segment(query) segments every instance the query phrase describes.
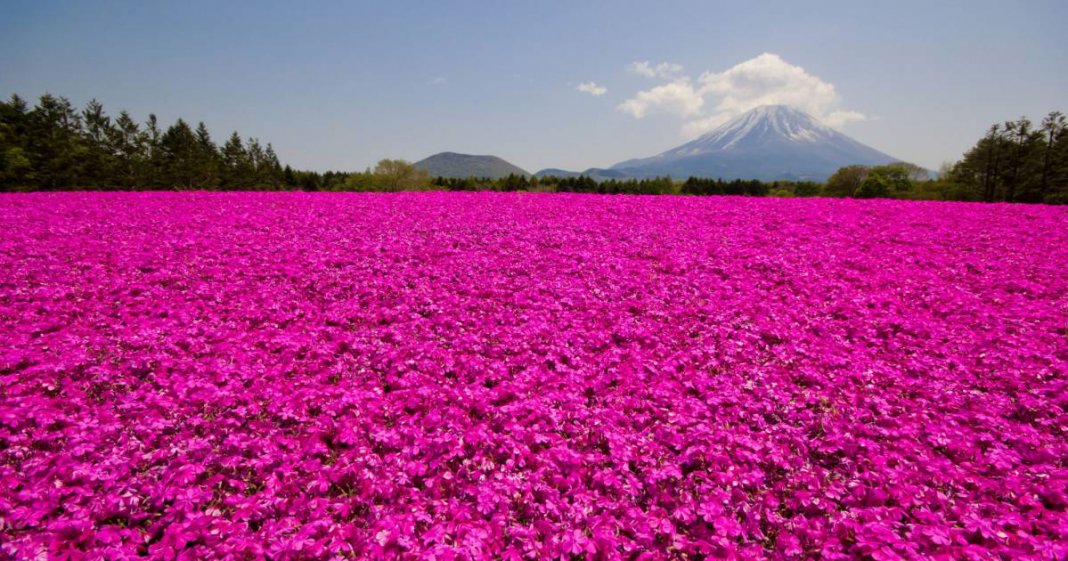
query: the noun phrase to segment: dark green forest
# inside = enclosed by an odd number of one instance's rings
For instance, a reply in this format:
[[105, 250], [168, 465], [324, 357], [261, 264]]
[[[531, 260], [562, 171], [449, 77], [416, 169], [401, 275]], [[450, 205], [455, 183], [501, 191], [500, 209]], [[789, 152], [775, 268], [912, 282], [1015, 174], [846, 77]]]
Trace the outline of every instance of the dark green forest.
[[948, 170], [947, 179], [966, 190], [963, 194], [971, 200], [1022, 202], [1040, 202], [1068, 204], [1068, 125], [1063, 113], [1056, 111], [1047, 115], [1037, 127], [1027, 118], [992, 125], [985, 136]]
[[958, 162], [945, 165], [935, 180], [925, 170], [907, 162], [880, 166], [846, 166], [823, 183], [782, 181], [656, 178], [597, 181], [589, 177], [529, 177], [515, 174], [501, 179], [472, 178], [462, 179], [432, 178], [403, 160], [382, 160], [373, 170], [321, 172], [297, 170], [281, 163], [272, 146], [234, 132], [219, 144], [202, 121], [194, 127], [182, 118], [164, 128], [153, 114], [141, 124], [123, 110], [113, 117], [95, 99], [79, 110], [66, 98], [45, 94], [32, 106], [16, 94], [0, 105], [0, 191], [109, 190], [284, 190], [337, 191], [472, 190], [647, 194], [779, 196], [816, 196], [1068, 204], [1068, 124], [1062, 112], [1052, 112], [1037, 125], [1026, 118], [993, 125]]

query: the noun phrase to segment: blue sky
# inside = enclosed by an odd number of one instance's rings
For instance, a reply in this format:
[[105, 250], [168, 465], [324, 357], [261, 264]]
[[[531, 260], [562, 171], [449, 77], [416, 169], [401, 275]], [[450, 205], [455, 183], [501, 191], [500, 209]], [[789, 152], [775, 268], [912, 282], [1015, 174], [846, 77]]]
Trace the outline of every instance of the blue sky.
[[235, 130], [271, 142], [283, 161], [308, 169], [361, 169], [386, 156], [416, 160], [440, 151], [498, 155], [532, 172], [545, 167], [583, 169], [662, 152], [756, 103], [785, 101], [803, 107], [861, 141], [900, 158], [932, 167], [959, 157], [991, 123], [1026, 115], [1037, 121], [1051, 109], [1068, 110], [1068, 2], [552, 2], [170, 2], [8, 2], [0, 13], [0, 95], [17, 93], [33, 99], [46, 91], [66, 96], [79, 106], [96, 97], [113, 113], [125, 108], [141, 121], [154, 111], [165, 123], [179, 117], [207, 123], [218, 140]]

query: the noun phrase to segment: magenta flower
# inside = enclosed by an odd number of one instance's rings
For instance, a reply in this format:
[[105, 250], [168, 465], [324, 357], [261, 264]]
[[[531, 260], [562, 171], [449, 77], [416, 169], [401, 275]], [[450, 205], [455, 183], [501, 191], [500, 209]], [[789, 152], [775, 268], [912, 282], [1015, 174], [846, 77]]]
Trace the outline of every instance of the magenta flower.
[[246, 193], [5, 194], [0, 206], [0, 507], [0, 559], [678, 559], [1065, 559], [1068, 552], [1068, 211], [1054, 207], [881, 201], [448, 193], [358, 194]]

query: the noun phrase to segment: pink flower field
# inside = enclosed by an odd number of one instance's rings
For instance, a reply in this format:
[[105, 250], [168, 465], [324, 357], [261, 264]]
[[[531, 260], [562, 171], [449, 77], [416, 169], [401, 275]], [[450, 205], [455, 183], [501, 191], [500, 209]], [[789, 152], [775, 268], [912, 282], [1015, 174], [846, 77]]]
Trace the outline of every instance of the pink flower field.
[[1068, 544], [1068, 210], [1056, 207], [879, 201], [510, 194], [69, 193], [3, 195], [0, 210], [0, 558], [23, 559], [826, 559], [1065, 559]]

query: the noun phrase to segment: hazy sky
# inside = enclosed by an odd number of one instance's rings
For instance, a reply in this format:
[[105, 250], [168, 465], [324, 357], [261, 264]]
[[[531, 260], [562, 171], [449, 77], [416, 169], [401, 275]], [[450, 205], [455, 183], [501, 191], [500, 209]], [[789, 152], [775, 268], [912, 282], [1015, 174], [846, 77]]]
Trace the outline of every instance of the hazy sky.
[[112, 114], [127, 108], [141, 121], [152, 111], [168, 124], [178, 117], [207, 123], [218, 141], [234, 130], [272, 143], [283, 162], [307, 169], [361, 169], [386, 156], [416, 160], [440, 151], [498, 155], [532, 172], [545, 167], [581, 169], [659, 153], [752, 106], [763, 103], [788, 103], [800, 106], [880, 151], [933, 168], [960, 156], [992, 123], [1025, 115], [1037, 121], [1051, 109], [1068, 110], [1068, 2], [667, 2], [488, 1], [484, 2], [55, 2], [6, 0], [0, 8], [0, 95], [16, 93], [33, 99], [45, 92], [66, 96], [79, 106], [97, 97]]

